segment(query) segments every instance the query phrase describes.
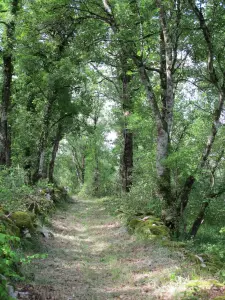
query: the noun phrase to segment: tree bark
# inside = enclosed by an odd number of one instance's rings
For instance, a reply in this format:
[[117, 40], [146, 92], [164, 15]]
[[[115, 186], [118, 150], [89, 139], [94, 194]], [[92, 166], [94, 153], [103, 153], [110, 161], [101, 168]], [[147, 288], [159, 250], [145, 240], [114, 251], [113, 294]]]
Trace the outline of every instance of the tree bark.
[[46, 105], [45, 110], [43, 121], [43, 126], [39, 141], [38, 148], [37, 159], [36, 164], [36, 168], [34, 172], [32, 180], [33, 184], [34, 184], [40, 179], [44, 177], [44, 168], [45, 160], [46, 150], [49, 134], [50, 121], [52, 112], [52, 107], [55, 100], [56, 94], [57, 93], [53, 93], [49, 98], [49, 99]]
[[122, 164], [121, 168], [122, 172], [122, 183], [123, 191], [125, 192], [129, 192], [132, 186], [133, 163], [133, 135], [132, 131], [127, 127], [129, 127], [128, 120], [130, 114], [132, 113], [133, 107], [132, 99], [131, 98], [130, 83], [132, 76], [127, 74], [128, 69], [126, 65], [126, 61], [122, 60], [121, 59], [122, 70], [122, 74], [121, 78], [122, 84], [122, 93], [121, 97], [124, 115], [123, 134], [124, 141], [123, 143]]
[[96, 133], [98, 121], [99, 120], [98, 111], [95, 112], [94, 121], [94, 158], [95, 162], [93, 178], [93, 184], [94, 194], [97, 196], [99, 194], [100, 186], [100, 176], [99, 159], [99, 150], [97, 144], [97, 138]]
[[207, 161], [211, 152], [212, 148], [220, 126], [220, 119], [222, 112], [225, 100], [225, 74], [223, 74], [222, 83], [223, 84], [219, 84], [219, 82], [213, 60], [214, 55], [215, 57], [214, 49], [212, 41], [211, 33], [207, 25], [202, 13], [195, 4], [196, 1], [188, 0], [189, 4], [198, 20], [201, 29], [203, 34], [208, 52], [207, 66], [208, 70], [209, 78], [211, 82], [216, 88], [219, 91], [218, 102], [214, 110], [212, 125], [210, 134], [209, 134], [207, 142], [205, 147], [203, 151], [201, 159], [193, 175], [189, 176], [186, 181], [180, 194], [179, 203], [177, 209], [178, 217], [181, 219], [188, 203], [190, 194], [193, 186], [195, 182], [195, 174], [200, 170], [205, 167]]
[[[131, 95], [130, 82], [132, 78], [132, 75], [128, 75], [126, 71], [129, 71], [129, 67], [127, 61], [130, 56], [127, 52], [126, 46], [122, 40], [120, 43], [120, 52], [119, 56], [120, 64], [120, 69], [118, 66], [118, 74], [121, 68], [120, 82], [122, 85], [122, 92], [120, 96], [123, 108], [125, 120], [124, 119], [123, 134], [123, 139], [124, 139], [122, 156], [120, 170], [122, 182], [122, 188], [124, 192], [129, 192], [132, 186], [133, 162], [133, 133], [128, 129], [128, 125], [126, 116], [129, 116], [132, 112], [132, 105], [133, 107]], [[117, 25], [116, 21], [113, 14], [112, 8], [107, 0], [102, 0], [103, 6], [108, 18], [108, 22], [114, 34], [118, 33], [120, 29]]]
[[[167, 117], [163, 117], [163, 112], [161, 113], [153, 90], [147, 71], [144, 64], [141, 59], [137, 57], [132, 57], [139, 71], [140, 77], [146, 91], [147, 98], [150, 104], [156, 124], [157, 130], [157, 152], [156, 167], [158, 179], [158, 192], [161, 199], [165, 202], [166, 206], [170, 208], [173, 203], [173, 199], [171, 189], [170, 174], [170, 170], [166, 167], [164, 162], [167, 158], [169, 154], [170, 142], [169, 133], [168, 131], [169, 127], [167, 123], [167, 119], [170, 114], [167, 114]], [[169, 120], [171, 125], [173, 120]], [[167, 107], [164, 107], [165, 112]], [[166, 97], [163, 99], [166, 100]]]
[[84, 149], [81, 147], [81, 158], [80, 160], [77, 154], [77, 150], [72, 145], [72, 151], [73, 159], [76, 169], [77, 177], [79, 182], [81, 186], [83, 186], [85, 179], [85, 172], [86, 164], [85, 159], [86, 161], [85, 152], [85, 146]]
[[3, 51], [3, 81], [2, 92], [1, 115], [1, 124], [0, 131], [1, 135], [0, 139], [1, 144], [0, 153], [0, 164], [5, 165], [9, 167], [11, 164], [11, 128], [9, 122], [9, 116], [11, 109], [11, 91], [13, 71], [13, 50], [14, 44], [15, 24], [15, 20], [19, 6], [19, 0], [14, 0], [11, 2], [10, 13], [11, 11], [12, 20], [6, 26], [6, 36], [5, 47]]
[[54, 183], [54, 172], [56, 156], [59, 148], [60, 141], [62, 140], [63, 136], [63, 129], [62, 124], [59, 123], [58, 126], [56, 134], [53, 145], [52, 153], [51, 156], [51, 160], [49, 164], [49, 173], [48, 178], [50, 183]]
[[196, 235], [202, 223], [203, 223], [206, 210], [209, 205], [209, 201], [204, 201], [206, 202], [203, 202], [202, 206], [193, 224], [189, 234], [190, 238], [195, 238]]

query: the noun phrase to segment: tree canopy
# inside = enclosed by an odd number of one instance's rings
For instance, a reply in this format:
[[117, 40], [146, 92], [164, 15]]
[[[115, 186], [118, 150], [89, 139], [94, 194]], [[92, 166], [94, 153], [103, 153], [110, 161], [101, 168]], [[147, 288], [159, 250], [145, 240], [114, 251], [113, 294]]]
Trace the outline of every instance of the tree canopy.
[[192, 0], [161, 1], [133, 0], [85, 0], [47, 0], [26, 1], [20, 0], [3, 0], [0, 7], [0, 44], [1, 56], [0, 81], [1, 91], [0, 161], [2, 169], [12, 169], [18, 166], [25, 171], [25, 183], [32, 186], [42, 179], [51, 183], [60, 182], [76, 191], [84, 191], [94, 195], [125, 195], [137, 209], [142, 206], [153, 207], [175, 236], [195, 237], [209, 209], [213, 215], [219, 214], [218, 223], [222, 218], [224, 187], [224, 140], [225, 60], [223, 55], [225, 44], [224, 26], [225, 7], [223, 1], [211, 0], [196, 1]]

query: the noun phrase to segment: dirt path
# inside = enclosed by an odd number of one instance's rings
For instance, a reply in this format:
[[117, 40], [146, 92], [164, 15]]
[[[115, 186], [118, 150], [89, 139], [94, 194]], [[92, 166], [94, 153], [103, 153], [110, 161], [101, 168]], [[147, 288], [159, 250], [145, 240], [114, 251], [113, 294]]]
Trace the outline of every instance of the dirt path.
[[176, 273], [179, 268], [179, 262], [178, 254], [150, 243], [147, 244], [142, 241], [136, 241], [135, 237], [129, 235], [124, 227], [113, 217], [108, 214], [100, 200], [86, 201], [77, 200], [69, 205], [66, 211], [57, 212], [52, 221], [52, 230], [55, 238], [43, 240], [44, 251], [48, 253], [48, 258], [33, 263], [29, 268], [29, 272], [35, 274], [33, 283], [42, 295], [44, 299], [70, 300], [75, 299], [88, 300], [127, 299], [131, 300], [148, 299], [175, 299], [174, 294], [178, 286]]

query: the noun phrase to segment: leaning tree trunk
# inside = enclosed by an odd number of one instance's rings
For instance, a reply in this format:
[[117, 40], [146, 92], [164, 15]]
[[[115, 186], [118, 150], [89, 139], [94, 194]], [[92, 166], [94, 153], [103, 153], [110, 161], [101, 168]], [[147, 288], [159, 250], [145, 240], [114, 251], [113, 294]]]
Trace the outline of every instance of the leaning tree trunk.
[[[194, 184], [196, 180], [195, 174], [204, 168], [208, 159], [210, 154], [220, 126], [220, 120], [224, 105], [225, 101], [225, 74], [223, 74], [221, 80], [218, 79], [217, 71], [214, 64], [214, 58], [215, 56], [213, 42], [212, 38], [211, 33], [208, 27], [205, 19], [200, 9], [195, 5], [195, 1], [188, 0], [189, 4], [193, 11], [199, 22], [200, 28], [204, 37], [205, 42], [206, 46], [206, 50], [208, 51], [207, 64], [209, 79], [212, 85], [219, 91], [218, 100], [214, 110], [213, 119], [211, 127], [211, 131], [208, 137], [207, 142], [203, 151], [201, 159], [193, 175], [189, 176], [186, 181], [180, 194], [179, 204], [177, 208], [177, 216], [181, 219], [187, 206], [192, 189]], [[192, 227], [194, 236], [196, 234], [201, 223], [199, 223], [204, 210], [208, 205], [205, 207], [205, 203], [201, 208], [199, 212], [198, 216]]]
[[200, 227], [204, 220], [206, 210], [209, 205], [209, 201], [204, 201], [202, 205], [200, 210], [193, 224], [189, 234], [190, 238], [195, 238], [196, 235]]
[[12, 21], [6, 24], [6, 37], [5, 46], [2, 57], [3, 59], [3, 81], [2, 92], [1, 115], [1, 125], [0, 129], [1, 137], [0, 162], [0, 164], [8, 166], [12, 165], [11, 164], [11, 128], [9, 122], [9, 115], [11, 108], [11, 91], [13, 71], [13, 49], [14, 45], [15, 25], [15, 17], [16, 17], [19, 5], [19, 0], [12, 0], [10, 10], [12, 17]]

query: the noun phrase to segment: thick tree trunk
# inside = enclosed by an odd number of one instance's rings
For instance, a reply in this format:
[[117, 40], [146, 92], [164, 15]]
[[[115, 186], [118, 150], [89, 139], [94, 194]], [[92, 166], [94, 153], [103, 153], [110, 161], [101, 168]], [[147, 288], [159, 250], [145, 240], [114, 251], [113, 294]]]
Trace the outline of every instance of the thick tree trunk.
[[12, 55], [11, 54], [7, 55], [8, 54], [4, 55], [3, 56], [3, 81], [2, 96], [1, 117], [1, 131], [2, 147], [0, 155], [0, 163], [3, 165], [10, 166], [11, 164], [11, 132], [8, 119], [11, 103], [11, 88], [13, 69], [12, 59]]
[[[160, 197], [164, 202], [167, 208], [171, 207], [173, 203], [173, 199], [171, 189], [170, 175], [170, 171], [166, 165], [165, 166], [165, 161], [169, 154], [170, 143], [170, 139], [168, 129], [171, 128], [172, 122], [168, 117], [173, 115], [171, 114], [160, 112], [158, 104], [155, 97], [147, 71], [142, 61], [138, 57], [133, 57], [134, 62], [138, 68], [141, 80], [145, 88], [148, 101], [149, 101], [155, 119], [157, 130], [157, 152], [156, 167], [158, 178], [158, 193]], [[167, 107], [164, 107], [164, 111], [167, 112]], [[171, 124], [169, 128], [167, 121]], [[164, 92], [166, 96], [166, 91], [164, 91]], [[166, 97], [163, 99], [166, 100]]]
[[12, 21], [6, 25], [6, 36], [5, 47], [3, 50], [3, 81], [2, 92], [1, 115], [1, 125], [0, 130], [1, 136], [0, 161], [1, 165], [11, 166], [11, 128], [9, 122], [9, 115], [11, 108], [11, 90], [13, 71], [13, 48], [14, 44], [15, 24], [15, 18], [18, 10], [19, 4], [19, 0], [12, 0], [10, 10], [12, 17]]
[[62, 126], [59, 122], [56, 134], [54, 141], [53, 146], [51, 157], [51, 160], [49, 164], [49, 171], [48, 178], [50, 183], [54, 183], [54, 170], [56, 157], [59, 147], [60, 142], [62, 139], [63, 137]]
[[[161, 57], [160, 61], [161, 65], [161, 72], [160, 76], [161, 82], [161, 90], [162, 112], [161, 114], [162, 118], [162, 126], [158, 127], [158, 140], [157, 151], [159, 156], [157, 166], [159, 178], [159, 185], [160, 191], [166, 204], [166, 208], [170, 210], [174, 208], [174, 200], [172, 195], [171, 184], [171, 175], [170, 168], [164, 165], [164, 160], [168, 157], [170, 150], [170, 137], [172, 128], [173, 120], [174, 97], [173, 86], [173, 49], [170, 34], [168, 28], [166, 16], [162, 0], [156, 0], [159, 8], [160, 22], [161, 27], [160, 42], [160, 51]], [[161, 158], [159, 154], [161, 151], [163, 158]]]

